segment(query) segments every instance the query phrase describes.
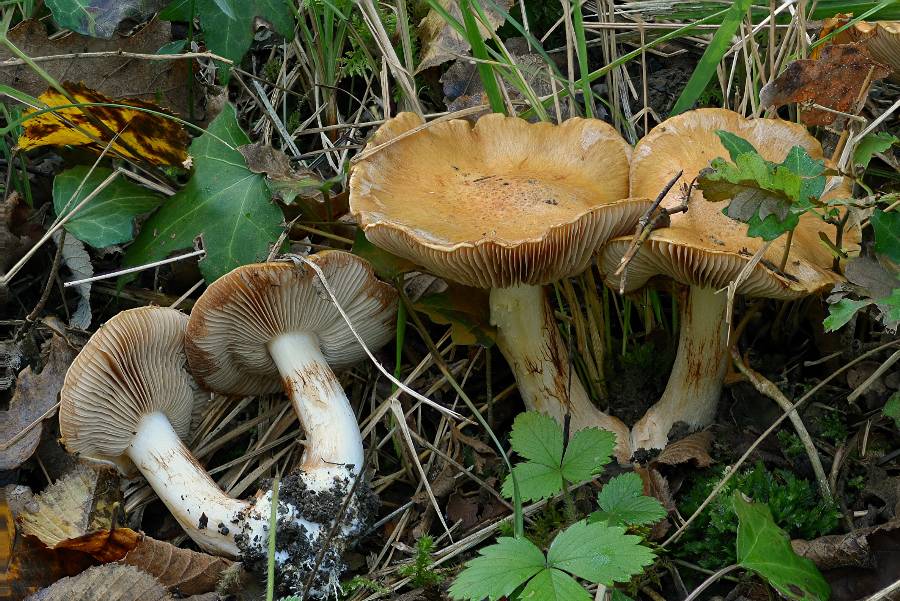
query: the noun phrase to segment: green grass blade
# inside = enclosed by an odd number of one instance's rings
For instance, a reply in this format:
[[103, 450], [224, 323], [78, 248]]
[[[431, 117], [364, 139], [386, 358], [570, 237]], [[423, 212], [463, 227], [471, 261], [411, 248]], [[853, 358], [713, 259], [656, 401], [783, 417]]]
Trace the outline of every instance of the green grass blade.
[[488, 62], [489, 58], [487, 47], [480, 33], [471, 4], [471, 0], [461, 0], [460, 7], [464, 22], [467, 40], [471, 47], [473, 56], [478, 59], [477, 68], [484, 90], [487, 96], [492, 110], [498, 113], [506, 113], [505, 103], [492, 67]]
[[721, 25], [716, 31], [711, 42], [706, 49], [685, 87], [675, 104], [669, 116], [673, 116], [691, 108], [703, 92], [715, 73], [717, 66], [730, 46], [731, 40], [751, 5], [751, 0], [737, 0], [728, 10]]
[[277, 475], [272, 483], [272, 490], [271, 509], [269, 519], [268, 553], [267, 556], [267, 578], [266, 601], [273, 601], [274, 597], [275, 571], [276, 535], [278, 500], [279, 478]]
[[[579, 72], [582, 76], [588, 72], [588, 57], [584, 27], [584, 23], [581, 5], [581, 0], [573, 0], [573, 27], [575, 36], [577, 57], [579, 65]], [[580, 79], [585, 111], [585, 115], [590, 118], [594, 118], [593, 101], [593, 96], [590, 82], [583, 77]]]

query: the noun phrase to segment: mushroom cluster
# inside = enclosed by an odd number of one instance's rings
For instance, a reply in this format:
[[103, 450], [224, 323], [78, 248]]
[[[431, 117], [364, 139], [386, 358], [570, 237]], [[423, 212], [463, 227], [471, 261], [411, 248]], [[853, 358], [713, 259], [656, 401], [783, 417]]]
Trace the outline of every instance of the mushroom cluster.
[[202, 389], [228, 394], [255, 395], [286, 390], [306, 436], [302, 464], [283, 480], [278, 495], [276, 553], [280, 586], [287, 592], [301, 592], [310, 580], [312, 597], [322, 597], [335, 592], [342, 567], [342, 549], [365, 528], [376, 501], [366, 484], [357, 482], [363, 467], [363, 445], [354, 411], [331, 367], [349, 366], [363, 358], [366, 352], [341, 315], [335, 302], [348, 316], [366, 347], [376, 350], [390, 339], [396, 310], [395, 290], [377, 279], [366, 261], [342, 251], [326, 251], [308, 257], [322, 272], [336, 298], [326, 295], [312, 266], [278, 262], [241, 266], [209, 286], [188, 316], [173, 309], [146, 307], [120, 312], [96, 332], [70, 367], [61, 393], [60, 426], [66, 448], [83, 459], [114, 466], [128, 476], [140, 471], [185, 531], [204, 551], [265, 565], [273, 491], [261, 491], [253, 501], [232, 499], [213, 481], [184, 444], [195, 408], [210, 398]]

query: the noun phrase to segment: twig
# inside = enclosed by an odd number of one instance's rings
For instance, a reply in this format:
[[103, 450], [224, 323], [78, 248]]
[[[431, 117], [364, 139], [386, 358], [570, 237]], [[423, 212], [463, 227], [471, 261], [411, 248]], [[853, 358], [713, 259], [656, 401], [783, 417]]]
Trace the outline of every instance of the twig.
[[[233, 60], [208, 52], [190, 52], [179, 54], [151, 54], [127, 52], [119, 50], [107, 51], [72, 53], [30, 57], [31, 61], [36, 63], [63, 60], [73, 60], [114, 57], [130, 58], [154, 61], [164, 61], [207, 58], [229, 64], [233, 64]], [[28, 64], [24, 59], [8, 59], [0, 62], [0, 68]]]
[[68, 233], [63, 228], [57, 244], [57, 248], [54, 257], [49, 276], [45, 285], [41, 296], [38, 302], [32, 311], [24, 318], [28, 322], [33, 322], [44, 308], [49, 297], [51, 288], [57, 274], [61, 262], [66, 235]]
[[[206, 251], [201, 249], [173, 257], [150, 263], [120, 270], [87, 278], [65, 282], [64, 287], [70, 287], [86, 283], [113, 278], [119, 276], [137, 272], [201, 255], [205, 254]], [[179, 299], [179, 302], [184, 299]]]
[[891, 593], [895, 591], [900, 590], [900, 580], [894, 581], [894, 583], [870, 596], [864, 601], [879, 601], [886, 598]]
[[724, 576], [735, 570], [740, 568], [740, 566], [736, 564], [732, 564], [715, 572], [695, 589], [684, 601], [695, 601], [699, 596], [702, 593]]
[[[821, 492], [824, 498], [831, 500], [833, 496], [820, 457], [800, 415], [793, 407], [791, 402], [774, 383], [758, 372], [753, 369], [744, 361], [736, 347], [732, 347], [731, 352], [735, 364], [738, 368], [748, 379], [757, 391], [775, 401], [779, 406], [789, 417], [805, 449]], [[900, 350], [896, 354], [900, 357]]]
[[896, 351], [886, 360], [863, 382], [847, 397], [848, 402], [853, 403], [876, 381], [891, 367], [900, 359], [900, 351]]

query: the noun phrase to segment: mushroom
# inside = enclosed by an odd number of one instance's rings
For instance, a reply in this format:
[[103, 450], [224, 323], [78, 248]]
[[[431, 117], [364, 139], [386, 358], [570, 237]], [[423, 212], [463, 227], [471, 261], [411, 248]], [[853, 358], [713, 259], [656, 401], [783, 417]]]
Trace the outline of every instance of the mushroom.
[[[690, 287], [686, 298], [680, 304], [680, 330], [677, 354], [665, 391], [632, 430], [632, 449], [664, 448], [672, 425], [682, 421], [695, 430], [712, 422], [727, 366], [727, 294], [721, 290], [734, 280], [765, 242], [746, 236], [747, 226], [722, 214], [723, 204], [707, 202], [700, 191], [694, 188], [686, 212], [672, 215], [669, 227], [653, 231], [629, 264], [622, 277], [614, 274], [631, 242], [631, 237], [612, 238], [600, 252], [600, 265], [608, 285], [619, 290], [624, 276], [624, 292], [636, 291], [656, 276], [665, 276]], [[630, 194], [656, 196], [677, 171], [683, 170], [684, 181], [690, 181], [715, 158], [728, 155], [715, 132], [724, 129], [751, 142], [766, 160], [781, 162], [795, 145], [804, 148], [813, 158], [822, 159], [822, 146], [801, 125], [773, 119], [749, 119], [726, 109], [700, 109], [679, 114], [656, 127], [636, 145], [631, 159]], [[819, 239], [820, 233], [828, 233], [831, 227], [812, 214], [800, 217], [783, 271], [778, 268], [785, 251], [786, 235], [774, 241], [736, 291], [747, 296], [789, 300], [819, 292], [842, 279], [831, 270], [832, 255]], [[823, 198], [850, 196], [845, 183], [834, 177]], [[661, 203], [666, 209], [681, 205], [681, 192], [672, 189]]]
[[385, 123], [372, 137], [350, 176], [350, 207], [371, 243], [426, 267], [435, 274], [461, 284], [490, 289], [490, 322], [498, 328], [497, 344], [513, 371], [526, 408], [549, 414], [560, 422], [570, 413], [572, 429], [596, 426], [615, 432], [619, 443], [617, 458], [626, 461], [628, 430], [622, 422], [595, 407], [577, 376], [569, 377], [569, 357], [542, 286], [585, 270], [598, 246], [610, 237], [630, 232], [651, 202], [627, 198], [629, 146], [609, 125], [599, 120], [574, 118], [557, 125], [529, 122], [497, 114], [482, 116], [473, 127], [469, 121], [453, 120], [427, 125], [414, 113], [402, 113]]
[[263, 535], [265, 521], [245, 523], [250, 506], [249, 502], [234, 500], [225, 495], [197, 462], [184, 444], [195, 405], [209, 398], [199, 389], [186, 369], [183, 342], [188, 317], [176, 310], [156, 307], [143, 307], [118, 313], [93, 335], [67, 371], [60, 397], [59, 421], [64, 445], [71, 452], [88, 461], [115, 466], [125, 475], [132, 475], [137, 468], [186, 532], [205, 551], [235, 557], [239, 553], [233, 536], [246, 528]]

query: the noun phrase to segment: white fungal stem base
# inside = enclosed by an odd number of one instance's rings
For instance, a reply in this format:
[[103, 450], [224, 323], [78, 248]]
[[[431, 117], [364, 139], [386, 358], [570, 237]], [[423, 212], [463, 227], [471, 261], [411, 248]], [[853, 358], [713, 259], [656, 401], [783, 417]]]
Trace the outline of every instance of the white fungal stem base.
[[497, 344], [514, 373], [521, 396], [527, 409], [547, 414], [563, 424], [566, 413], [571, 414], [570, 427], [572, 432], [588, 427], [597, 427], [613, 432], [617, 437], [616, 457], [621, 464], [630, 461], [629, 430], [622, 421], [603, 412], [594, 406], [578, 376], [573, 372], [569, 378], [570, 366], [565, 343], [558, 330], [552, 308], [541, 286], [525, 286], [506, 288], [493, 288], [490, 293], [491, 324], [498, 328]]
[[310, 333], [291, 333], [280, 335], [269, 342], [268, 349], [282, 376], [284, 388], [289, 396], [306, 435], [306, 448], [301, 469], [307, 474], [307, 483], [329, 488], [333, 485], [334, 477], [353, 478], [360, 472], [363, 462], [363, 444], [356, 416], [341, 386], [321, 352], [317, 337]]
[[679, 344], [673, 368], [666, 387], [659, 401], [649, 409], [632, 430], [632, 449], [662, 449], [666, 446], [670, 429], [678, 422], [684, 422], [692, 431], [712, 423], [721, 392], [728, 359], [727, 339], [728, 329], [726, 322], [727, 295], [708, 288], [692, 286], [685, 302], [681, 303]]

